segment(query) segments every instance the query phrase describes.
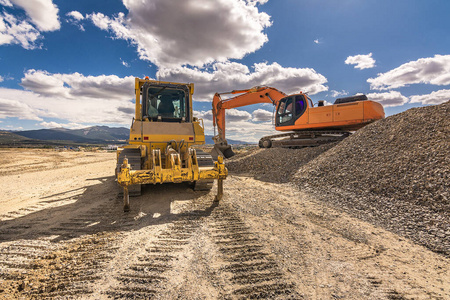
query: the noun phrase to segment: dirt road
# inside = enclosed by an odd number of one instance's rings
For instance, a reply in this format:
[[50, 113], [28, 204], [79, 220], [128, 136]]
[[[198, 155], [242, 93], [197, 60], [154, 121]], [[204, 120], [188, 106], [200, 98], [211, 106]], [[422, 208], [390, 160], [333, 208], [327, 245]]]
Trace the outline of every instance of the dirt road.
[[215, 188], [210, 194], [192, 191], [188, 184], [168, 184], [144, 187], [142, 196], [131, 199], [131, 212], [124, 214], [114, 181], [115, 153], [61, 152], [38, 150], [0, 150], [0, 298], [81, 298], [104, 299], [108, 298], [213, 299], [264, 298], [302, 299], [450, 299], [449, 259], [410, 241], [331, 208], [291, 185], [268, 183], [245, 177], [231, 176], [226, 180], [224, 200], [218, 204], [213, 203]]

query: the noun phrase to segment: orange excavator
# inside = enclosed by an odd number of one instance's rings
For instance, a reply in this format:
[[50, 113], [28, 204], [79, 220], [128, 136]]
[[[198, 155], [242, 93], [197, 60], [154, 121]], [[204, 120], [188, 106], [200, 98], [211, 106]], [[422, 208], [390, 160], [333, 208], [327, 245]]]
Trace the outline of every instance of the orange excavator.
[[[263, 148], [278, 147], [287, 147], [294, 148], [312, 146], [338, 141], [350, 135], [352, 131], [357, 130], [372, 122], [385, 117], [383, 106], [379, 103], [367, 99], [366, 95], [359, 95], [336, 99], [335, 104], [325, 106], [323, 101], [318, 101], [318, 106], [314, 106], [312, 100], [305, 94], [301, 92], [297, 94], [288, 95], [272, 87], [258, 86], [250, 89], [233, 91], [224, 93], [215, 93], [212, 104], [213, 120], [214, 127], [218, 127], [218, 134], [213, 137], [215, 144], [212, 153], [213, 158], [219, 155], [229, 158], [235, 154], [225, 137], [225, 110], [260, 103], [271, 103], [276, 107], [275, 120], [275, 129], [286, 133], [262, 137], [259, 142], [259, 147]], [[229, 95], [240, 94], [230, 98], [222, 99], [222, 95]]]

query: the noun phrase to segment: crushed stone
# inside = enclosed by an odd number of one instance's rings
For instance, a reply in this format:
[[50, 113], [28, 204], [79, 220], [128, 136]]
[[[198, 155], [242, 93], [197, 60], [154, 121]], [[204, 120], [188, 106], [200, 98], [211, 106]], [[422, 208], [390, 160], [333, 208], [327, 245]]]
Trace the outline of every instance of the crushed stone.
[[312, 148], [294, 149], [275, 148], [254, 150], [226, 161], [230, 173], [253, 175], [256, 179], [278, 183], [290, 182], [302, 189], [314, 194], [323, 201], [361, 218], [399, 234], [446, 256], [450, 256], [450, 182], [449, 177], [450, 163], [450, 101], [439, 105], [415, 108], [373, 123], [361, 129], [339, 143], [324, 145]]

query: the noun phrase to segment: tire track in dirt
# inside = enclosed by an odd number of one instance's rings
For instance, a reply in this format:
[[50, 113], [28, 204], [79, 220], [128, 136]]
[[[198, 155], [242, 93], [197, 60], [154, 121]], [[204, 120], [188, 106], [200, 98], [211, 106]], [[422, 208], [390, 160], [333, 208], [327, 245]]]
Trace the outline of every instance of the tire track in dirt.
[[114, 242], [119, 236], [112, 233], [99, 233], [64, 243], [55, 243], [49, 240], [18, 240], [0, 250], [0, 279], [4, 288], [0, 291], [0, 295], [8, 295], [14, 298], [26, 297], [35, 298], [43, 298], [65, 296], [80, 296], [92, 293], [90, 286], [93, 281], [100, 279], [101, 267], [109, 261]]
[[[377, 299], [445, 299], [446, 291], [444, 287], [446, 266], [445, 260], [421, 266], [428, 257], [421, 248], [417, 248], [396, 236], [346, 215], [317, 201], [308, 195], [289, 188], [286, 184], [279, 187], [251, 179], [233, 177], [229, 180], [245, 181], [246, 190], [239, 187], [243, 185], [233, 184], [228, 192], [236, 196], [230, 198], [230, 202], [246, 219], [247, 223], [255, 224], [261, 238], [267, 241], [270, 252], [280, 258], [280, 265], [298, 286], [297, 290], [305, 293], [305, 298], [319, 298], [344, 297], [352, 299], [372, 298]], [[253, 199], [264, 196], [269, 199], [278, 200], [263, 202]], [[432, 278], [437, 278], [431, 287]]]
[[271, 298], [286, 299], [299, 299], [303, 297], [295, 291], [295, 284], [286, 280], [276, 261], [264, 248], [262, 243], [252, 229], [248, 227], [235, 211], [225, 204], [223, 204], [213, 211], [210, 227], [212, 228], [212, 237], [217, 246], [225, 264], [221, 267], [221, 271], [228, 273], [230, 288], [230, 297], [234, 298], [251, 299]]
[[[145, 251], [123, 270], [118, 272], [115, 276], [116, 283], [101, 293], [116, 299], [136, 298], [141, 299], [160, 297], [183, 297], [183, 288], [175, 287], [172, 276], [177, 274], [181, 281], [188, 280], [182, 272], [190, 272], [179, 262], [191, 259], [195, 261], [202, 255], [212, 258], [213, 265], [205, 265], [211, 272], [211, 276], [220, 278], [209, 278], [208, 280], [216, 291], [217, 295], [226, 299], [261, 298], [297, 299], [302, 298], [295, 290], [295, 285], [287, 280], [274, 259], [264, 249], [263, 244], [252, 230], [239, 217], [237, 213], [223, 203], [211, 203], [211, 197], [206, 197], [198, 200], [184, 208], [185, 212], [179, 214], [145, 247]], [[217, 249], [211, 253], [202, 252], [196, 257], [186, 258], [185, 254], [194, 252], [196, 239], [200, 236]]]
[[87, 207], [78, 212], [71, 218], [66, 219], [62, 218], [57, 224], [51, 224], [58, 219], [40, 218], [41, 214], [37, 216], [27, 216], [24, 212], [28, 213], [49, 207], [47, 201], [6, 214], [10, 216], [16, 216], [17, 219], [7, 220], [0, 225], [1, 239], [6, 242], [2, 243], [0, 250], [0, 279], [1, 285], [0, 296], [15, 298], [25, 297], [36, 298], [83, 297], [93, 292], [91, 287], [95, 281], [102, 277], [102, 269], [113, 257], [116, 242], [121, 236], [120, 231], [131, 227], [134, 220], [116, 209], [121, 204], [114, 198]]
[[216, 205], [208, 207], [202, 203], [193, 210], [177, 215], [175, 220], [170, 223], [166, 229], [161, 232], [149, 246], [145, 248], [145, 254], [139, 256], [136, 262], [133, 263], [116, 277], [118, 284], [105, 292], [106, 295], [119, 299], [124, 298], [145, 299], [154, 297], [166, 293], [165, 288], [165, 284], [169, 281], [168, 274], [174, 267], [177, 262], [178, 258], [186, 249], [190, 243], [190, 240], [202, 223], [204, 218], [209, 216]]

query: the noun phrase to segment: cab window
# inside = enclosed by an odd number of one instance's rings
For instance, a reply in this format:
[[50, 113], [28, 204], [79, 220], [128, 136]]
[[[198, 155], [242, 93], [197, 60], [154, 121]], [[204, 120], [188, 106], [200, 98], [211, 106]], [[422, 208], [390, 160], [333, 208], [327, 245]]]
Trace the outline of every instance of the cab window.
[[280, 123], [284, 123], [292, 119], [293, 117], [293, 108], [292, 101], [293, 101], [292, 97], [290, 97], [281, 100], [279, 106], [277, 116], [277, 121]]
[[296, 95], [295, 98], [295, 116], [297, 117], [301, 115], [302, 115], [306, 108], [306, 102], [303, 96], [301, 95]]
[[293, 125], [298, 118], [306, 111], [307, 105], [304, 95], [294, 95], [296, 96], [291, 96], [280, 100], [278, 108], [276, 122], [276, 126], [284, 126]]
[[159, 116], [163, 118], [174, 118], [179, 119], [183, 118], [187, 119], [187, 107], [188, 97], [185, 91], [180, 89], [176, 89], [156, 87], [149, 87], [148, 90], [147, 100], [148, 98], [147, 107], [147, 117], [152, 118]]

